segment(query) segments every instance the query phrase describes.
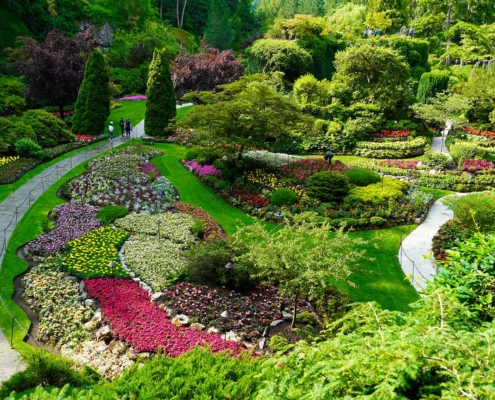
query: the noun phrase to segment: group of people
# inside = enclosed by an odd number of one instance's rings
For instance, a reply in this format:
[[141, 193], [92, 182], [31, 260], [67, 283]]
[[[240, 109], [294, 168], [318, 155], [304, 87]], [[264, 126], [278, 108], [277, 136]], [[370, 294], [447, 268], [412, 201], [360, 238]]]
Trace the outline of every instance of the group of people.
[[[126, 138], [130, 138], [131, 133], [132, 129], [132, 125], [130, 120], [128, 117], [125, 122], [123, 118], [120, 119], [119, 125], [121, 129], [121, 137], [124, 137], [124, 133], [125, 131], [125, 136]], [[109, 128], [109, 141], [112, 141], [114, 137], [114, 130], [113, 121], [111, 121], [108, 130]]]
[[380, 37], [380, 31], [378, 27], [374, 29], [370, 27], [371, 28], [365, 28], [363, 33], [363, 37], [366, 38], [366, 37], [370, 38], [374, 36], [378, 37], [379, 35]]
[[414, 28], [411, 26], [408, 30], [406, 26], [402, 26], [402, 27], [399, 32], [401, 36], [405, 36], [406, 35], [411, 38], [414, 36]]

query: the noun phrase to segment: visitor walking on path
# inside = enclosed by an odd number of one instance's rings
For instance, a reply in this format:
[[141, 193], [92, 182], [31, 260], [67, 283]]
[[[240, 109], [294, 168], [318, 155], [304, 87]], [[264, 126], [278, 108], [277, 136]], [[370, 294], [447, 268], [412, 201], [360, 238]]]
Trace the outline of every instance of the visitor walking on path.
[[121, 129], [121, 136], [124, 137], [125, 125], [125, 123], [123, 117], [120, 120], [119, 125]]
[[130, 138], [130, 134], [132, 129], [132, 125], [130, 120], [131, 119], [127, 118], [125, 123], [126, 137], [129, 138]]
[[112, 142], [114, 137], [114, 131], [113, 122], [110, 122], [109, 126], [108, 130], [109, 128], [109, 141]]

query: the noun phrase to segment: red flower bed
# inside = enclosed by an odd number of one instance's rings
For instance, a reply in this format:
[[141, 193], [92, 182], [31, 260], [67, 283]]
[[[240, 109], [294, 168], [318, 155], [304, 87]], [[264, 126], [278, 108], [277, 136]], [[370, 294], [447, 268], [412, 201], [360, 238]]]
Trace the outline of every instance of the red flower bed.
[[270, 200], [257, 193], [250, 193], [245, 191], [238, 188], [234, 188], [233, 193], [233, 197], [237, 198], [239, 201], [247, 203], [254, 207], [260, 207], [265, 208], [270, 202]]
[[464, 133], [476, 135], [485, 137], [491, 140], [495, 140], [495, 132], [490, 131], [486, 131], [478, 130], [474, 128], [467, 127], [462, 130]]
[[393, 167], [394, 167], [402, 169], [415, 169], [420, 161], [404, 160], [386, 159], [388, 160], [381, 160], [376, 163], [380, 166]]
[[467, 159], [463, 159], [462, 161], [463, 167], [461, 168], [465, 171], [475, 172], [476, 171], [491, 169], [495, 168], [495, 163], [490, 162], [481, 160]]
[[78, 134], [74, 134], [74, 137], [75, 135], [77, 141], [86, 143], [90, 143], [96, 140], [97, 139], [95, 136], [91, 135]]
[[309, 176], [320, 171], [344, 171], [348, 169], [346, 165], [339, 161], [336, 161], [329, 165], [323, 158], [309, 158], [298, 161], [292, 162], [279, 168], [284, 177], [288, 177], [298, 184], [305, 183]]
[[226, 349], [231, 350], [235, 356], [242, 350], [241, 345], [231, 341], [225, 342], [223, 338], [219, 335], [194, 330], [174, 325], [167, 317], [164, 311], [157, 305], [151, 302], [148, 292], [141, 288], [138, 283], [128, 279], [108, 278], [99, 278], [85, 281], [88, 295], [99, 300], [106, 321], [110, 323], [115, 337], [133, 346], [137, 352], [148, 351], [157, 351], [160, 347], [167, 356], [177, 357], [197, 346], [209, 345], [214, 352], [222, 351]]
[[212, 240], [225, 239], [227, 236], [222, 230], [216, 221], [205, 211], [201, 208], [185, 203], [178, 202], [174, 204], [174, 208], [178, 211], [191, 215], [195, 218], [203, 222], [204, 226], [204, 236], [205, 240]]
[[383, 130], [373, 135], [376, 138], [405, 138], [409, 137], [411, 133], [410, 130], [399, 129], [397, 130]]

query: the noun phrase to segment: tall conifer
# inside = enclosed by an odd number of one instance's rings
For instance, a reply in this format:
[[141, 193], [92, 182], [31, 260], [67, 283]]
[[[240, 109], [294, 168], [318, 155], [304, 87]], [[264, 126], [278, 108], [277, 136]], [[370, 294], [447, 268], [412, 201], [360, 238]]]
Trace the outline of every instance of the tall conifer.
[[207, 28], [204, 33], [206, 42], [212, 47], [224, 50], [231, 48], [234, 37], [234, 32], [230, 20], [230, 16], [228, 4], [225, 0], [212, 0], [208, 14]]
[[85, 68], [83, 81], [79, 89], [78, 96], [75, 105], [75, 110], [72, 122], [72, 129], [74, 133], [98, 135], [105, 132], [105, 123], [110, 113], [110, 102], [109, 79], [108, 73], [103, 56], [99, 51], [93, 51], [88, 58]]
[[176, 112], [175, 93], [171, 77], [169, 62], [167, 55], [167, 51], [164, 47], [162, 50], [155, 49], [152, 61], [149, 68], [149, 73], [146, 96], [145, 131], [147, 135], [154, 136], [165, 136], [165, 129], [168, 125], [176, 116]]

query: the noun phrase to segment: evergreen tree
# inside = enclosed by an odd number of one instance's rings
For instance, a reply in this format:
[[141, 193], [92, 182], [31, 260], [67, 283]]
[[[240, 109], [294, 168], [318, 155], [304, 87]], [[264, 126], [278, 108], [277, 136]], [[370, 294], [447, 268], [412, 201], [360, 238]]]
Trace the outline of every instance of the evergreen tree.
[[225, 0], [212, 0], [208, 14], [208, 18], [207, 27], [204, 33], [206, 42], [212, 47], [224, 50], [231, 48], [234, 37], [234, 33], [230, 21], [230, 17], [228, 5]]
[[233, 22], [234, 29], [236, 33], [236, 42], [238, 43], [248, 38], [256, 29], [256, 21], [251, 5], [251, 0], [239, 0], [237, 4], [236, 10], [233, 16]]
[[102, 54], [98, 51], [94, 51], [89, 56], [85, 68], [83, 81], [79, 89], [78, 96], [75, 106], [72, 129], [74, 133], [78, 133], [98, 135], [105, 131], [105, 123], [110, 113], [110, 102], [109, 79], [107, 68]]
[[145, 131], [149, 136], [161, 136], [165, 135], [165, 131], [171, 120], [176, 117], [176, 112], [175, 93], [171, 78], [170, 68], [166, 47], [161, 50], [155, 50], [153, 59], [150, 65], [146, 96]]

